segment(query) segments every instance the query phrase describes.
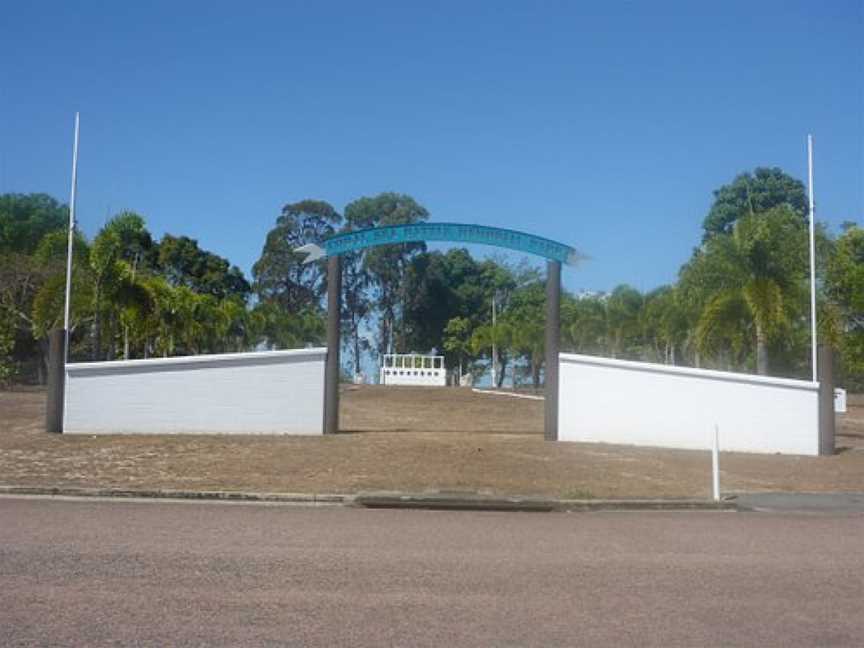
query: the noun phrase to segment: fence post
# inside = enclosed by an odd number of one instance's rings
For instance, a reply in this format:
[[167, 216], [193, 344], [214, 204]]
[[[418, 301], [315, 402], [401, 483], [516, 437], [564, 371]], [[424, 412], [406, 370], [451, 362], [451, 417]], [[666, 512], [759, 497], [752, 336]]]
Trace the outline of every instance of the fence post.
[[833, 455], [835, 451], [835, 418], [834, 403], [833, 350], [830, 345], [820, 345], [818, 351], [818, 370], [817, 374], [819, 382], [819, 418], [819, 455]]
[[327, 298], [328, 302], [327, 325], [327, 349], [325, 371], [324, 416], [323, 434], [337, 434], [339, 429], [339, 402], [340, 356], [341, 292], [341, 257], [332, 255], [328, 259], [327, 282]]
[[545, 360], [544, 374], [545, 381], [544, 439], [550, 441], [558, 441], [559, 362], [560, 324], [561, 262], [549, 260], [547, 268], [546, 301]]
[[49, 345], [47, 385], [46, 422], [46, 432], [53, 433], [62, 433], [63, 427], [64, 386], [65, 378], [65, 355], [66, 331], [61, 328], [51, 330], [49, 337]]

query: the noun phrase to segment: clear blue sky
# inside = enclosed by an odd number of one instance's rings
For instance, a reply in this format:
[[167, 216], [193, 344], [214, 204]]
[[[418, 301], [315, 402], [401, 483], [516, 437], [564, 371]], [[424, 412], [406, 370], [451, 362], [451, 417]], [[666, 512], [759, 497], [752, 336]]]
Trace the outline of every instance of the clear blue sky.
[[461, 221], [522, 229], [575, 245], [594, 259], [564, 276], [568, 288], [603, 290], [626, 281], [644, 290], [672, 280], [698, 240], [712, 191], [743, 170], [774, 164], [803, 179], [806, 175], [805, 134], [817, 136], [817, 215], [835, 227], [844, 220], [864, 221], [864, 33], [862, 0], [824, 2], [409, 2], [237, 2], [57, 3], [1, 1], [0, 13], [0, 192], [47, 192], [68, 201], [73, 112], [83, 113], [78, 210], [84, 231], [92, 237], [109, 214], [128, 207], [144, 214], [153, 233], [188, 234], [248, 272], [282, 204], [309, 197], [327, 200], [340, 210], [355, 197], [391, 190], [412, 194], [440, 221]]

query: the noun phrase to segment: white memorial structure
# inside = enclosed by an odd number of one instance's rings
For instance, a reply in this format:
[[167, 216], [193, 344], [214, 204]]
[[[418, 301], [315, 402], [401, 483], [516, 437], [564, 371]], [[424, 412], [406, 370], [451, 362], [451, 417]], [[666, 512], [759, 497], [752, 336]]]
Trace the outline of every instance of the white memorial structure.
[[382, 358], [379, 377], [379, 384], [384, 385], [442, 386], [446, 386], [446, 369], [443, 356], [435, 355], [405, 354], [384, 354]]

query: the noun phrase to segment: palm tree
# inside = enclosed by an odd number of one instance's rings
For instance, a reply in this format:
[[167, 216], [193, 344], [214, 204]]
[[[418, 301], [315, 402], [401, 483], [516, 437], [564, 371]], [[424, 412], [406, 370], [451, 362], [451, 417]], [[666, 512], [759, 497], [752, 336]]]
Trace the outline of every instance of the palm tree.
[[678, 356], [677, 349], [681, 348], [686, 343], [689, 322], [678, 291], [674, 286], [663, 286], [645, 295], [645, 303], [641, 318], [643, 329], [644, 342], [646, 347], [650, 346], [653, 352], [653, 360], [661, 360], [667, 364], [675, 364]]
[[571, 300], [566, 300], [562, 305], [562, 331], [565, 344], [572, 350], [578, 353], [602, 353], [605, 347], [606, 331], [606, 310], [604, 300], [598, 296], [586, 296]]
[[136, 268], [123, 261], [119, 261], [119, 276], [112, 297], [112, 305], [118, 312], [119, 320], [123, 330], [123, 356], [125, 360], [131, 358], [131, 344], [137, 344], [143, 341], [147, 321], [155, 308], [153, 296], [146, 283], [136, 272]]
[[[102, 359], [102, 336], [103, 320], [107, 317], [110, 326], [118, 319], [123, 320], [122, 311], [132, 302], [146, 300], [146, 291], [137, 279], [140, 264], [152, 244], [150, 235], [146, 228], [142, 217], [132, 212], [122, 212], [113, 217], [100, 231], [94, 240], [89, 257], [94, 287], [94, 323], [93, 330], [95, 359]], [[129, 326], [124, 325], [123, 337], [124, 357], [129, 357]], [[109, 351], [114, 348], [114, 339], [111, 335]]]
[[641, 313], [644, 301], [640, 292], [631, 286], [625, 285], [620, 285], [615, 288], [606, 301], [606, 327], [607, 349], [612, 358], [634, 351], [634, 346], [638, 346], [641, 341]]
[[475, 355], [489, 349], [491, 359], [491, 349], [494, 344], [496, 348], [497, 361], [499, 375], [492, 377], [493, 386], [500, 387], [504, 377], [507, 361], [506, 349], [511, 346], [512, 336], [512, 328], [508, 322], [500, 321], [495, 324], [486, 324], [477, 328], [472, 335], [470, 344]]
[[767, 376], [769, 369], [769, 343], [788, 326], [790, 318], [800, 310], [802, 282], [805, 276], [806, 231], [799, 217], [785, 208], [777, 208], [768, 212], [744, 216], [737, 221], [731, 234], [716, 236], [708, 242], [690, 272], [701, 273], [711, 286], [696, 328], [696, 344], [699, 351], [716, 354], [731, 350], [732, 357], [740, 359], [750, 348], [754, 348], [757, 374]]
[[248, 312], [241, 300], [234, 298], [224, 298], [216, 305], [216, 317], [214, 323], [217, 350], [224, 351], [241, 351], [245, 349], [248, 343], [249, 332], [248, 327]]
[[525, 356], [530, 367], [533, 387], [537, 389], [540, 385], [540, 372], [544, 364], [545, 336], [545, 322], [537, 317], [521, 317], [510, 322], [511, 331], [510, 336], [512, 349], [517, 353]]
[[463, 373], [463, 364], [468, 362], [473, 350], [471, 343], [471, 322], [468, 318], [462, 317], [454, 317], [449, 320], [446, 325], [443, 334], [443, 348], [445, 352], [455, 359], [458, 366], [458, 376], [457, 385], [461, 385]]

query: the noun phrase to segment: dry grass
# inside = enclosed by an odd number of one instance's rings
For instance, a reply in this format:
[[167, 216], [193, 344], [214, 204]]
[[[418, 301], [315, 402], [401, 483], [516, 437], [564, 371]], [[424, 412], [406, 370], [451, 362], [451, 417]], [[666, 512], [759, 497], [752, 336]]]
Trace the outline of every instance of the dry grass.
[[[346, 433], [331, 437], [149, 436], [66, 436], [44, 434], [44, 395], [39, 392], [0, 392], [0, 485], [16, 485], [247, 490], [273, 492], [348, 493], [364, 490], [440, 490], [564, 496], [627, 497], [660, 497], [707, 496], [710, 491], [710, 458], [707, 452], [666, 450], [597, 444], [547, 443], [542, 440], [542, 402], [474, 393], [466, 389], [426, 388], [385, 388], [345, 386], [342, 399], [342, 426]], [[820, 458], [723, 453], [721, 460], [724, 491], [864, 491], [864, 402], [853, 398], [850, 413], [840, 419], [837, 456]]]

